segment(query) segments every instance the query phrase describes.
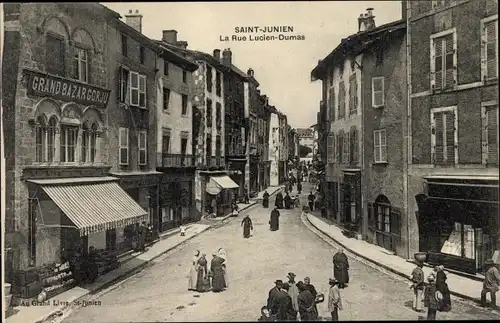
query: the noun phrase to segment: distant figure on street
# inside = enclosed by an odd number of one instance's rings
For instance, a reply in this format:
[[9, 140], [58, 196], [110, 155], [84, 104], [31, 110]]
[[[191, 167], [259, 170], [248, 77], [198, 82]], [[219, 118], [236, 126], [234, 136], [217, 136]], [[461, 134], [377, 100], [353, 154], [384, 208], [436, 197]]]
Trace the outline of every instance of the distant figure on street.
[[283, 281], [281, 280], [276, 280], [275, 282], [275, 286], [272, 288], [270, 290], [268, 294], [267, 304], [267, 308], [268, 308], [271, 314], [271, 315], [276, 314], [276, 309], [275, 309], [272, 307], [274, 303], [273, 302], [274, 298], [282, 287], [283, 285]]
[[312, 191], [311, 191], [309, 195], [308, 196], [308, 201], [310, 212], [313, 212], [314, 210], [314, 202], [316, 197], [315, 196]]
[[427, 320], [436, 320], [436, 315], [438, 308], [439, 310], [438, 300], [436, 299], [437, 291], [434, 273], [431, 273], [428, 278], [428, 284], [425, 288], [424, 299], [424, 306], [428, 307]]
[[287, 192], [284, 198], [285, 209], [290, 209], [292, 206], [292, 202], [291, 198]]
[[222, 248], [221, 247], [218, 251], [218, 255], [220, 258], [224, 260], [224, 262], [222, 265], [224, 277], [225, 286], [223, 287], [227, 288], [229, 287], [228, 284], [227, 263], [227, 256], [226, 251]]
[[345, 288], [349, 282], [349, 274], [348, 272], [349, 268], [349, 264], [348, 259], [344, 252], [342, 248], [340, 248], [337, 253], [333, 257], [333, 271], [335, 279], [339, 282], [339, 288]]
[[338, 282], [335, 278], [330, 278], [329, 281], [330, 288], [329, 291], [327, 306], [328, 306], [328, 310], [331, 314], [332, 318], [332, 321], [339, 321], [338, 312], [340, 310], [342, 310], [342, 302], [341, 297], [340, 290], [338, 286]]
[[298, 301], [299, 311], [301, 321], [312, 321], [316, 320], [318, 315], [315, 308], [315, 298], [307, 288], [303, 282], [300, 281], [296, 284], [300, 292], [298, 297]]
[[300, 196], [297, 194], [294, 199], [294, 207], [300, 207]]
[[281, 191], [276, 194], [275, 203], [275, 207], [279, 209], [282, 209], [283, 207], [283, 195]]
[[269, 225], [270, 223], [270, 230], [273, 231], [279, 230], [279, 221], [280, 213], [276, 207], [271, 211]]
[[444, 270], [444, 266], [441, 265], [436, 267], [436, 286], [437, 290], [441, 293], [442, 297], [442, 299], [440, 303], [439, 304], [439, 311], [447, 312], [451, 310], [451, 301], [450, 292], [448, 286], [446, 282], [447, 278], [447, 276]]
[[270, 196], [266, 189], [263, 195], [263, 200], [262, 204], [264, 208], [268, 208], [269, 206], [269, 198]]
[[246, 215], [243, 219], [241, 223], [241, 226], [243, 226], [243, 237], [245, 238], [249, 238], [250, 236], [251, 230], [253, 230], [253, 225], [249, 215]]
[[204, 252], [200, 258], [199, 256], [197, 270], [198, 272], [196, 286], [196, 290], [199, 292], [205, 292], [209, 290], [210, 288], [210, 281], [208, 277], [207, 262], [205, 253]]
[[302, 189], [302, 185], [300, 181], [297, 183], [297, 190], [298, 194], [301, 194]]
[[249, 204], [249, 193], [248, 186], [245, 186], [244, 191], [244, 204]]
[[273, 303], [272, 307], [276, 310], [276, 317], [277, 321], [296, 321], [297, 314], [294, 309], [292, 303], [292, 299], [288, 292], [290, 287], [288, 283], [284, 283], [276, 294], [273, 299]]
[[145, 243], [146, 239], [149, 229], [144, 220], [139, 227], [139, 236], [138, 247], [139, 251], [145, 251]]
[[484, 265], [485, 267], [485, 278], [483, 284], [483, 288], [481, 292], [481, 306], [486, 307], [486, 294], [490, 292], [491, 304], [491, 308], [496, 308], [496, 292], [498, 292], [500, 283], [500, 274], [498, 269], [496, 265], [492, 259], [486, 260]]
[[423, 312], [423, 310], [421, 302], [424, 289], [424, 273], [422, 269], [423, 267], [423, 263], [418, 261], [417, 265], [412, 272], [412, 277], [411, 279], [412, 283], [411, 287], [414, 291], [413, 305], [413, 309], [418, 312]]
[[226, 284], [224, 278], [224, 271], [223, 269], [224, 259], [220, 258], [217, 253], [214, 253], [211, 262], [210, 271], [212, 274], [212, 291], [217, 293], [223, 291], [225, 287]]
[[215, 217], [218, 215], [217, 204], [218, 206], [217, 199], [218, 198], [214, 197], [211, 202], [212, 213], [213, 213]]
[[292, 299], [292, 304], [294, 309], [298, 314], [299, 309], [298, 304], [298, 300], [299, 290], [297, 286], [296, 285], [295, 279], [296, 275], [292, 272], [291, 272], [287, 274], [288, 282], [288, 283], [290, 287], [288, 292], [290, 296]]
[[190, 269], [189, 276], [188, 289], [189, 291], [193, 291], [197, 289], [198, 271], [198, 262], [200, 255], [200, 251], [196, 250], [192, 259], [191, 267]]

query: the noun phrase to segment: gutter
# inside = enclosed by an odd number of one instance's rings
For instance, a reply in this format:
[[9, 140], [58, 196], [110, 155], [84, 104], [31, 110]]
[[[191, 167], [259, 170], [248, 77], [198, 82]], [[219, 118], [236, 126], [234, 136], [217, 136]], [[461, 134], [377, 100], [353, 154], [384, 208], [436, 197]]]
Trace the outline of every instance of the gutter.
[[407, 120], [406, 125], [406, 149], [402, 152], [407, 156], [404, 164], [403, 189], [404, 197], [403, 204], [404, 211], [406, 215], [407, 243], [407, 258], [410, 258], [411, 249], [410, 244], [410, 230], [409, 197], [409, 170], [412, 160], [412, 151], [411, 118], [411, 93], [412, 89], [411, 84], [411, 31], [410, 27], [411, 9], [411, 1], [407, 1], [406, 16], [406, 69], [407, 73], [406, 77], [407, 87], [407, 111], [406, 116]]

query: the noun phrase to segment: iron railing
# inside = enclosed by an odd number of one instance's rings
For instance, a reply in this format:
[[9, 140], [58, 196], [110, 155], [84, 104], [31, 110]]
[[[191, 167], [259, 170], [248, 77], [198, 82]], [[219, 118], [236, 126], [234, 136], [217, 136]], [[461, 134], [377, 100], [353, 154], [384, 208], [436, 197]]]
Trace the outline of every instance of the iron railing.
[[162, 167], [195, 167], [196, 165], [196, 156], [194, 155], [178, 154], [164, 153], [162, 157]]

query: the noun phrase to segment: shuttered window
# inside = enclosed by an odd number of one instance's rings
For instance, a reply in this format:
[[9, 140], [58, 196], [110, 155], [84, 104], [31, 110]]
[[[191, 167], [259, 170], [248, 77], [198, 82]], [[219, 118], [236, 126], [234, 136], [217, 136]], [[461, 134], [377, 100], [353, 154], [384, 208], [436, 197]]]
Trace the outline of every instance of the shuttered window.
[[456, 46], [454, 33], [451, 33], [444, 36], [433, 38], [432, 42], [431, 57], [431, 88], [434, 90], [446, 89], [452, 87], [456, 84]]
[[483, 122], [483, 153], [485, 164], [490, 165], [498, 165], [498, 138], [499, 134], [498, 117], [498, 104], [493, 106], [486, 106], [484, 111]]
[[342, 131], [338, 133], [337, 140], [337, 157], [338, 163], [342, 163], [343, 161], [343, 140], [343, 133]]
[[455, 158], [457, 153], [455, 120], [456, 118], [456, 113], [454, 109], [450, 109], [445, 111], [433, 112], [433, 120], [432, 135], [431, 142], [433, 142], [433, 158], [434, 164], [448, 165], [455, 164]]
[[335, 104], [335, 90], [333, 86], [331, 86], [328, 91], [328, 97], [329, 95], [328, 102], [329, 120], [332, 121], [336, 120], [335, 119], [335, 113], [336, 109]]
[[355, 126], [352, 126], [350, 130], [350, 161], [353, 162], [358, 162], [359, 149], [358, 142], [359, 138], [358, 137], [358, 133]]
[[346, 164], [350, 162], [349, 158], [350, 156], [350, 147], [349, 136], [349, 132], [347, 132], [343, 134], [343, 150], [344, 148], [343, 155], [343, 163]]
[[379, 107], [383, 107], [385, 103], [384, 88], [385, 86], [384, 81], [384, 77], [375, 77], [373, 78], [372, 79], [372, 107], [376, 108]]
[[376, 130], [373, 132], [374, 138], [374, 163], [383, 163], [387, 162], [387, 158], [386, 137], [386, 132], [385, 128], [380, 130]]
[[345, 87], [344, 82], [340, 82], [339, 85], [339, 98], [338, 96], [339, 104], [338, 102], [339, 105], [338, 110], [339, 108], [338, 117], [340, 119], [341, 119], [345, 117]]
[[357, 84], [356, 75], [352, 74], [349, 79], [349, 115], [356, 115], [357, 113], [358, 98], [357, 97]]
[[334, 147], [335, 137], [332, 135], [328, 135], [327, 140], [327, 162], [330, 164], [334, 163], [335, 158], [334, 151]]
[[127, 128], [119, 128], [119, 165], [128, 165], [129, 161], [129, 129]]
[[482, 23], [482, 68], [483, 80], [487, 80], [494, 79], [498, 78], [498, 19], [490, 20], [492, 19], [486, 18], [487, 21]]

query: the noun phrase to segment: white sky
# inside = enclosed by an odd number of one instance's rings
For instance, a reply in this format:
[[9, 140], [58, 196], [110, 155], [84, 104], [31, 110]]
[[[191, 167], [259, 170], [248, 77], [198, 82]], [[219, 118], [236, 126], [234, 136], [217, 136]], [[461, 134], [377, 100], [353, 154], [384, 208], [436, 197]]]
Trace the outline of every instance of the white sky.
[[[293, 127], [308, 127], [316, 122], [316, 115], [321, 97], [320, 82], [310, 82], [310, 73], [317, 63], [336, 47], [342, 38], [357, 32], [357, 17], [369, 7], [374, 8], [376, 26], [401, 19], [401, 1], [297, 1], [277, 2], [269, 1], [265, 2], [172, 2], [153, 3], [143, 2], [127, 2], [101, 3], [124, 16], [130, 9], [137, 10], [143, 15], [143, 34], [154, 39], [161, 39], [162, 30], [173, 29], [178, 30], [178, 40], [188, 41], [188, 48], [202, 51], [211, 54], [214, 49], [231, 48], [233, 55], [233, 63], [245, 72], [250, 67], [254, 69], [262, 94], [268, 95], [271, 103], [288, 116], [288, 122]], [[220, 35], [232, 35], [236, 26], [292, 26], [295, 31], [291, 34], [305, 35], [305, 40], [300, 40], [257, 42], [220, 42]]]

